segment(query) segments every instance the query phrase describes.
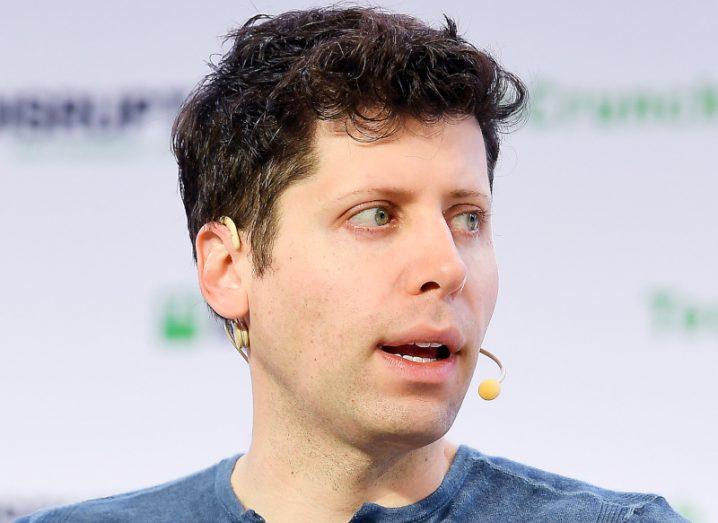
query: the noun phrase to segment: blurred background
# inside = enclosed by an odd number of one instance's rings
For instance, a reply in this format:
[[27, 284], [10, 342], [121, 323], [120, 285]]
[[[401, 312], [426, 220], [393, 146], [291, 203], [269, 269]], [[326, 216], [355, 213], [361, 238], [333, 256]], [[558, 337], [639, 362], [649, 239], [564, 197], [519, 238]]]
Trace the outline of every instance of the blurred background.
[[[717, 522], [718, 413], [718, 220], [716, 216], [718, 129], [718, 5], [714, 2], [486, 2], [378, 1], [389, 9], [413, 14], [436, 26], [444, 12], [456, 19], [463, 35], [529, 84], [533, 99], [529, 122], [505, 139], [495, 181], [495, 240], [501, 275], [500, 299], [484, 346], [504, 361], [508, 374], [500, 399], [485, 403], [475, 393], [480, 380], [498, 374], [489, 360], [480, 363], [449, 440], [612, 489], [658, 493], [693, 522]], [[182, 99], [209, 70], [205, 61], [226, 50], [219, 37], [251, 16], [319, 5], [301, 1], [106, 2], [4, 2], [0, 19], [0, 218], [3, 227], [0, 263], [0, 507], [5, 519], [41, 507], [141, 488], [188, 474], [249, 448], [251, 406], [248, 368], [209, 316], [198, 289], [169, 140], [170, 125]]]

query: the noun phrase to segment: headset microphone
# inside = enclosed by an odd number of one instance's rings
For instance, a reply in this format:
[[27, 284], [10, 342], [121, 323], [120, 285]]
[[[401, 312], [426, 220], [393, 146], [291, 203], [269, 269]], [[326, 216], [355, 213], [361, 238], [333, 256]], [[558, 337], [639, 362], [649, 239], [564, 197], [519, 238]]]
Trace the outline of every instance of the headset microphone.
[[498, 358], [490, 352], [480, 347], [480, 353], [485, 355], [494, 361], [499, 367], [501, 371], [501, 374], [498, 380], [494, 379], [488, 379], [481, 382], [478, 389], [479, 396], [485, 400], [493, 400], [500, 394], [501, 386], [500, 384], [504, 379], [506, 375], [506, 371]]

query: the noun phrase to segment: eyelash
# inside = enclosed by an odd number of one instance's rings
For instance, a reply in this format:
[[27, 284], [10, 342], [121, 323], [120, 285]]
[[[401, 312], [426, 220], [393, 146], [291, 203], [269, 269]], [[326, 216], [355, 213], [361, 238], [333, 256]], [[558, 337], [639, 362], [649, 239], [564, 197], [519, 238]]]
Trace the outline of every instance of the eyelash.
[[[464, 214], [477, 214], [478, 226], [475, 231], [462, 231], [461, 234], [474, 238], [480, 235], [486, 220], [490, 214], [486, 210], [479, 208], [475, 208], [455, 215], [450, 219], [453, 219]], [[384, 225], [377, 225], [373, 227], [356, 226], [351, 224], [348, 226], [356, 232], [361, 233], [376, 234], [384, 232], [387, 228], [392, 228], [391, 221]], [[364, 208], [359, 210], [350, 216], [349, 220], [365, 211], [379, 208], [387, 211], [390, 217], [394, 218], [394, 212], [391, 205], [376, 205]]]

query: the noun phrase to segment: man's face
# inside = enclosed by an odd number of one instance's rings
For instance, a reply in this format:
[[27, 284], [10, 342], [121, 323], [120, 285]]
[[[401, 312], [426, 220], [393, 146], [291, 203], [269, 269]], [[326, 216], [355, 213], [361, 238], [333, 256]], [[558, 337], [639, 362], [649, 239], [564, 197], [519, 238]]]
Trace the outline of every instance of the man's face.
[[[262, 279], [253, 279], [248, 287], [253, 392], [273, 414], [328, 431], [355, 446], [387, 445], [409, 447], [424, 446], [442, 437], [451, 426], [469, 386], [481, 344], [496, 303], [498, 280], [490, 223], [490, 192], [482, 133], [474, 118], [426, 126], [411, 121], [394, 137], [369, 144], [361, 143], [325, 124], [319, 124], [315, 140], [317, 170], [312, 176], [287, 188], [277, 203], [279, 227], [272, 253], [273, 264]], [[459, 333], [453, 364], [439, 378], [400, 371], [378, 345], [420, 332], [449, 332]], [[477, 194], [451, 195], [458, 191]]]

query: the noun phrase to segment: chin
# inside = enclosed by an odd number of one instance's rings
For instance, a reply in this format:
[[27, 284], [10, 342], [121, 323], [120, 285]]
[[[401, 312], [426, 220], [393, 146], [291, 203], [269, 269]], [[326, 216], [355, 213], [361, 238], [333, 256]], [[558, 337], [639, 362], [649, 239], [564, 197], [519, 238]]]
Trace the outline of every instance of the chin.
[[391, 420], [385, 419], [383, 430], [385, 442], [409, 448], [418, 448], [431, 444], [445, 435], [453, 425], [457, 412], [453, 409], [448, 409], [446, 404], [432, 408], [427, 408], [425, 402], [419, 402], [416, 408], [408, 408], [404, 410], [403, 415]]
[[409, 451], [425, 447], [435, 442], [444, 436], [448, 430], [438, 430], [434, 427], [423, 432], [419, 432], [415, 427], [414, 430], [402, 432], [386, 433], [379, 444], [381, 447], [391, 449], [391, 453]]

